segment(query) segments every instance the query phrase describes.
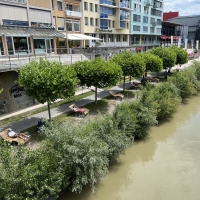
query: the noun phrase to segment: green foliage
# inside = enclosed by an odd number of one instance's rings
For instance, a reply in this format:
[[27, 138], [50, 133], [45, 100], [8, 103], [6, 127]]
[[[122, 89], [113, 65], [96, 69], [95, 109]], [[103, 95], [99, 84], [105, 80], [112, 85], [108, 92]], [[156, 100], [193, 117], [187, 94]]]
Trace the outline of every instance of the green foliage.
[[77, 86], [78, 82], [76, 75], [76, 73], [72, 67], [64, 65], [60, 62], [55, 61], [51, 62], [47, 60], [43, 60], [42, 58], [37, 62], [33, 60], [28, 64], [27, 64], [20, 69], [19, 74], [18, 83], [22, 86], [26, 88], [26, 92], [28, 95], [33, 97], [37, 99], [40, 103], [49, 102], [54, 102], [56, 99], [61, 98], [65, 98], [73, 96], [75, 93], [75, 87]]
[[173, 73], [173, 76], [171, 77], [169, 77], [169, 82], [173, 84], [178, 88], [179, 94], [182, 99], [190, 97], [194, 94], [196, 93], [195, 85], [193, 83], [189, 77], [189, 75], [182, 73]]
[[144, 53], [142, 54], [141, 54], [144, 60], [146, 67], [146, 71], [157, 72], [158, 72], [162, 71], [163, 67], [163, 62], [161, 58], [153, 54], [149, 53]]
[[37, 199], [46, 200], [49, 196], [56, 197], [58, 193], [61, 189], [63, 177], [63, 168], [60, 162], [61, 157], [57, 153], [56, 155], [54, 149], [48, 149], [48, 151], [42, 148], [36, 151], [31, 151], [20, 146], [18, 147], [7, 146], [1, 147], [0, 162], [0, 169], [1, 173], [0, 180], [0, 199], [9, 200], [25, 200], [23, 199], [32, 200], [39, 200]]
[[120, 76], [121, 78], [122, 72], [121, 67], [116, 64], [112, 62], [107, 62], [99, 58], [96, 59], [91, 61], [85, 61], [81, 62], [81, 61], [74, 63], [72, 66], [75, 70], [77, 74], [77, 76], [81, 83], [81, 85], [87, 85], [88, 87], [93, 86], [98, 88], [102, 88], [115, 85], [119, 80]]
[[121, 66], [123, 72], [123, 76], [131, 76], [136, 77], [141, 76], [144, 72], [145, 68], [145, 64], [143, 60], [140, 55], [136, 54], [131, 54], [133, 53], [129, 51], [125, 51], [121, 53], [114, 56], [111, 60], [112, 61], [116, 63], [120, 66]]
[[195, 74], [197, 78], [198, 81], [200, 81], [200, 62], [195, 61], [192, 66], [193, 69], [195, 69]]
[[188, 56], [187, 51], [181, 48], [174, 46], [170, 47], [169, 49], [175, 52], [176, 54], [176, 65], [180, 65], [184, 64], [188, 62]]
[[151, 53], [160, 57], [163, 61], [163, 68], [166, 69], [169, 67], [170, 68], [174, 66], [175, 66], [176, 62], [176, 58], [177, 56], [175, 51], [171, 51], [171, 49], [169, 48], [163, 47], [165, 48], [159, 47], [155, 48], [154, 48], [149, 51]]
[[94, 136], [93, 130], [88, 123], [87, 127], [85, 124], [74, 126], [76, 125], [70, 124], [70, 123], [66, 125], [61, 123], [53, 122], [48, 124], [47, 123], [47, 128], [44, 128], [43, 132], [47, 137], [49, 141], [49, 149], [54, 149], [58, 154], [62, 155], [62, 159], [60, 162], [66, 163], [65, 172], [65, 178], [63, 181], [63, 186], [68, 186], [74, 192], [81, 192], [84, 185], [89, 184], [94, 190], [94, 184], [100, 179], [105, 176], [108, 171], [108, 164], [109, 162], [106, 155], [107, 155], [108, 146], [100, 139]]
[[181, 100], [181, 99], [179, 96], [178, 90], [175, 86], [175, 85], [168, 83], [164, 83], [159, 86], [155, 88], [156, 92], [158, 95], [155, 96], [155, 101], [157, 101], [159, 106], [158, 111], [157, 117], [160, 121], [160, 119], [164, 119], [168, 117], [175, 112], [180, 104]]

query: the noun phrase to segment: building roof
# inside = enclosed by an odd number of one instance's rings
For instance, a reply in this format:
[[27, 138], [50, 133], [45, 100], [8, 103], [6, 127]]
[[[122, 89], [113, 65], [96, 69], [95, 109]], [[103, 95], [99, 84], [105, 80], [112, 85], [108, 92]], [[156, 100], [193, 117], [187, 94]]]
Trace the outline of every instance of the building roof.
[[177, 26], [185, 26], [182, 24], [176, 23], [168, 21], [164, 21], [163, 20], [162, 25], [166, 25]]
[[0, 35], [13, 36], [31, 36], [54, 37], [59, 37], [64, 38], [65, 36], [61, 33], [53, 29], [49, 28], [39, 28], [27, 27], [23, 27], [5, 26], [0, 26]]
[[166, 21], [172, 18], [178, 17], [179, 16], [179, 12], [164, 12], [163, 15], [163, 21]]

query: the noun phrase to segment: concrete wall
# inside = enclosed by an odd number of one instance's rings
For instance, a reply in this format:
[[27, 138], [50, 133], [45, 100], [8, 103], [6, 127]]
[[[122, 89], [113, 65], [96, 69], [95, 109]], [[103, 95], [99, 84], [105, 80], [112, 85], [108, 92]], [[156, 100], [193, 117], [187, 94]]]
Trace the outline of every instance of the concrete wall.
[[32, 98], [26, 95], [25, 96], [25, 92], [23, 88], [18, 86], [19, 85], [14, 82], [17, 80], [18, 76], [17, 72], [3, 72], [5, 73], [0, 73], [0, 88], [3, 88], [3, 92], [0, 95], [0, 115], [1, 115], [17, 111], [21, 109], [23, 109], [36, 104], [35, 100]]

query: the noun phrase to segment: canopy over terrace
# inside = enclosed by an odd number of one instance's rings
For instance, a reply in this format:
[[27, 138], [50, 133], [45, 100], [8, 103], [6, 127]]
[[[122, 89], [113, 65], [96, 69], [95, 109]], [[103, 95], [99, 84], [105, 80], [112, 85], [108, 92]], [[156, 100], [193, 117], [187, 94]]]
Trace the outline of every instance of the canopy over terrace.
[[4, 26], [0, 26], [0, 56], [4, 55], [8, 55], [31, 54], [39, 54], [52, 53], [56, 52], [56, 38], [64, 38], [65, 36], [61, 33], [57, 31], [52, 28], [47, 28], [25, 27], [18, 27]]
[[[63, 32], [64, 36], [65, 34], [65, 39], [67, 37], [68, 40], [83, 40], [81, 41], [90, 40], [102, 40], [102, 39], [95, 37], [90, 36], [82, 34], [67, 34]], [[83, 46], [84, 48], [85, 46], [85, 41]]]

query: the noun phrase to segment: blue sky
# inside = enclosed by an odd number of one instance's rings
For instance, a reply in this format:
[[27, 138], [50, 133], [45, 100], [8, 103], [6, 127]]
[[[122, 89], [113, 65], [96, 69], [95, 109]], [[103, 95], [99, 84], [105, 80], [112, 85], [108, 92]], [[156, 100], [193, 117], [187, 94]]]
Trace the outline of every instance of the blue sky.
[[163, 8], [164, 12], [177, 11], [179, 11], [179, 16], [197, 15], [200, 15], [200, 0], [164, 0], [164, 6]]

